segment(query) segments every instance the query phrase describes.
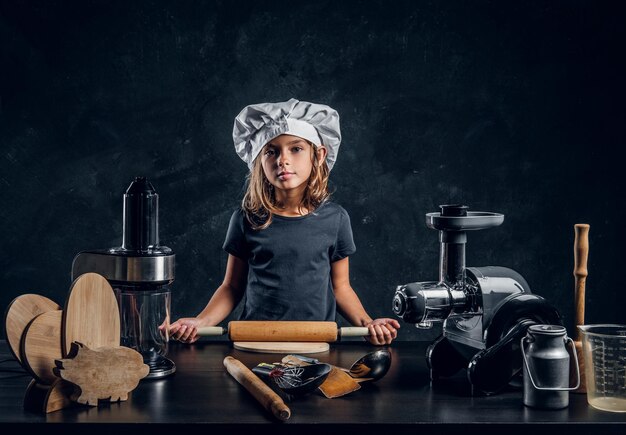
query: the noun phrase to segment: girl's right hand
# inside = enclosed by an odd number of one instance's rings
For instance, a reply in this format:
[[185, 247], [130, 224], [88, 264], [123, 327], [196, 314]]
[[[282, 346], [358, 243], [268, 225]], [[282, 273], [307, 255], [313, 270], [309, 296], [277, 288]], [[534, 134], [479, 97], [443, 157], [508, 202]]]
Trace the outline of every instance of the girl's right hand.
[[195, 317], [183, 318], [179, 319], [170, 325], [169, 331], [171, 339], [180, 341], [186, 343], [193, 343], [199, 339], [197, 332], [199, 327], [205, 326], [201, 320]]

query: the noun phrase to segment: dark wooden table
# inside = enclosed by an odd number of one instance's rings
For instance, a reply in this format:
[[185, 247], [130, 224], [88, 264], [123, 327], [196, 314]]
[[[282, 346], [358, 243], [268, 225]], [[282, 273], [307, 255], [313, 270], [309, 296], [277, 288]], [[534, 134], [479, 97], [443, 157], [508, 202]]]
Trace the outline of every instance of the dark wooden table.
[[[570, 395], [570, 407], [554, 411], [530, 409], [522, 405], [522, 391], [511, 388], [494, 396], [473, 396], [463, 374], [431, 385], [424, 357], [427, 342], [398, 342], [390, 347], [393, 359], [392, 367], [386, 377], [342, 398], [327, 399], [318, 392], [288, 402], [292, 412], [291, 419], [285, 423], [276, 422], [224, 369], [222, 363], [225, 356], [232, 355], [250, 368], [260, 362], [278, 361], [282, 355], [248, 353], [233, 349], [229, 342], [201, 342], [190, 346], [175, 343], [170, 347], [169, 356], [177, 365], [177, 374], [163, 379], [142, 381], [126, 402], [101, 405], [97, 408], [75, 407], [46, 415], [27, 412], [22, 409], [23, 394], [31, 377], [6, 370], [20, 368], [15, 362], [4, 362], [0, 367], [0, 425], [3, 434], [30, 429], [63, 433], [107, 433], [113, 435], [129, 433], [182, 433], [186, 431], [200, 431], [207, 434], [222, 433], [313, 433], [327, 435], [334, 433], [437, 434], [497, 433], [507, 435], [513, 432], [534, 435], [542, 433], [613, 433], [626, 434], [626, 414], [599, 411], [587, 405], [585, 395]], [[330, 353], [316, 354], [323, 361], [348, 368], [359, 357], [375, 348], [364, 343], [332, 344]], [[1, 359], [9, 358], [6, 342], [0, 342]]]

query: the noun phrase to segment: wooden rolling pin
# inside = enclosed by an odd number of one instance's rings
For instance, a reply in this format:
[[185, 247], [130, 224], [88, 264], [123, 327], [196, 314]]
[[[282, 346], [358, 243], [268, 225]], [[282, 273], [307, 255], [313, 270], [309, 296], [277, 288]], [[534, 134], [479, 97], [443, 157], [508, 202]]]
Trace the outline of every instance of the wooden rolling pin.
[[589, 245], [588, 237], [590, 226], [587, 224], [575, 224], [574, 260], [575, 294], [575, 325], [576, 329], [574, 342], [579, 365], [580, 379], [580, 385], [578, 389], [574, 390], [575, 393], [586, 393], [586, 382], [584, 360], [582, 345], [582, 335], [576, 326], [585, 324], [585, 297], [586, 281], [588, 274], [587, 263], [588, 259]]
[[230, 356], [226, 356], [223, 362], [224, 366], [232, 377], [255, 397], [255, 399], [269, 411], [278, 419], [282, 421], [288, 420], [291, 414], [290, 410], [279, 396], [257, 376], [243, 364], [238, 360]]
[[342, 337], [360, 337], [370, 335], [367, 327], [346, 327], [338, 328], [336, 322], [302, 321], [230, 321], [227, 330], [219, 326], [198, 328], [198, 336], [218, 336], [228, 333], [229, 339], [233, 341], [272, 342], [336, 342]]

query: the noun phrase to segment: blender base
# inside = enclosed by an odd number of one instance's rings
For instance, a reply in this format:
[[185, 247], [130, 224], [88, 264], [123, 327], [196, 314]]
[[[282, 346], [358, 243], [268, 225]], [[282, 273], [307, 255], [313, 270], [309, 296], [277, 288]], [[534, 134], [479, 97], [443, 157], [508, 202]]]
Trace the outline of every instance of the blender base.
[[153, 379], [165, 377], [175, 373], [176, 369], [176, 366], [174, 362], [162, 356], [158, 356], [157, 358], [152, 359], [144, 360], [144, 363], [148, 365], [150, 369], [148, 374], [145, 379]]

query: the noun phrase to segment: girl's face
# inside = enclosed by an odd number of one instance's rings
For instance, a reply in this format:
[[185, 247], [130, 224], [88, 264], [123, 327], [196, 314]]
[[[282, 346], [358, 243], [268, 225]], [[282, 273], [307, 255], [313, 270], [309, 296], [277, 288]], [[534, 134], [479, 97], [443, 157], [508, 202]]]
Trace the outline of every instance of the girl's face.
[[300, 188], [304, 191], [313, 167], [313, 153], [317, 151], [319, 163], [324, 160], [326, 154], [326, 150], [323, 146], [316, 149], [305, 140], [299, 137], [285, 134], [273, 139], [267, 144], [261, 152], [262, 165], [264, 173], [269, 182], [277, 189], [282, 190], [290, 190]]

